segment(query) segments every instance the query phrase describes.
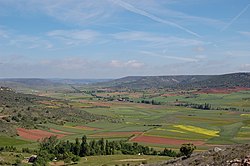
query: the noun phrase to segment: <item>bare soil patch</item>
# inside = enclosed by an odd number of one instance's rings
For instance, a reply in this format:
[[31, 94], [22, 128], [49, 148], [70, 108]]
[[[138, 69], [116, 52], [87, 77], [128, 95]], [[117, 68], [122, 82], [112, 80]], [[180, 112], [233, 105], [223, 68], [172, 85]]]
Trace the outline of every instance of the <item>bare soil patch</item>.
[[56, 134], [41, 130], [37, 129], [29, 129], [21, 128], [17, 128], [18, 135], [21, 137], [25, 139], [37, 141], [47, 137], [54, 136], [58, 136], [56, 137], [61, 138], [65, 136], [64, 134]]

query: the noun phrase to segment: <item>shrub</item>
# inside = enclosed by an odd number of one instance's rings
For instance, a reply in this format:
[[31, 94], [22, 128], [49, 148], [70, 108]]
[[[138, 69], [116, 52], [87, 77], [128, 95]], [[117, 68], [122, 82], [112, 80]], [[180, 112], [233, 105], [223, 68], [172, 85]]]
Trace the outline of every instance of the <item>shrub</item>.
[[190, 143], [186, 144], [182, 144], [181, 148], [180, 149], [180, 153], [185, 156], [188, 157], [190, 157], [192, 153], [196, 148], [197, 147]]

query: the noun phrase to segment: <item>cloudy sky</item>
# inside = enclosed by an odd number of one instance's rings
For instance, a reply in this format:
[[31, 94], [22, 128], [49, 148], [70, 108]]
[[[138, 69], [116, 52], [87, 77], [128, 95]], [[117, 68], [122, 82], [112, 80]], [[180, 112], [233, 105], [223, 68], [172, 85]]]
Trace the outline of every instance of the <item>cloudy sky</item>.
[[116, 78], [131, 75], [162, 75], [185, 74], [217, 74], [235, 72], [250, 72], [250, 0], [244, 0], [0, 0], [0, 77], [25, 77], [48, 78]]

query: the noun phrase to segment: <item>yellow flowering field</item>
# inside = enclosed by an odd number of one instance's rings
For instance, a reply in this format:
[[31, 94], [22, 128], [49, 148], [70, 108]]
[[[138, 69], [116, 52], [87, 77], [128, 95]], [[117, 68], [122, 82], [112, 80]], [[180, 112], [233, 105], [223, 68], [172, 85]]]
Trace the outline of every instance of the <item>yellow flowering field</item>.
[[250, 117], [250, 114], [241, 114], [240, 116], [246, 117]]
[[177, 130], [169, 129], [171, 130], [166, 130], [172, 132], [181, 133], [185, 134], [186, 132], [181, 131]]
[[183, 130], [184, 130], [197, 133], [210, 136], [214, 137], [216, 136], [220, 136], [218, 135], [219, 131], [213, 130], [211, 130], [207, 129], [194, 126], [186, 125], [174, 125], [172, 126]]

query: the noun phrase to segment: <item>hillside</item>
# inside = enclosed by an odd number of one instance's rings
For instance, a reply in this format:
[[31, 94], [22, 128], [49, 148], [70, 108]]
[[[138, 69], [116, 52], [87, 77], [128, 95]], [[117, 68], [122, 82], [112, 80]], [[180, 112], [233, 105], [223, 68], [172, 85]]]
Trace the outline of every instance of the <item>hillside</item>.
[[43, 97], [29, 94], [18, 93], [10, 88], [0, 86], [0, 133], [12, 136], [16, 135], [16, 128], [19, 127], [32, 128], [36, 128], [43, 124], [50, 123], [57, 124], [61, 124], [65, 122], [80, 122], [84, 123], [92, 121], [106, 118], [105, 116], [92, 114], [85, 111], [81, 109], [75, 108], [71, 105], [75, 103], [65, 100], [61, 100], [47, 97]]
[[167, 76], [130, 76], [103, 83], [96, 84], [96, 85], [109, 87], [114, 88], [140, 89], [159, 88], [178, 88], [182, 89], [203, 88], [215, 88], [238, 87], [250, 87], [250, 73], [232, 73], [234, 74], [216, 75], [189, 75]]
[[248, 166], [250, 163], [250, 145], [248, 144], [244, 144], [240, 145], [235, 145], [229, 146], [222, 148], [215, 148], [205, 152], [193, 154], [190, 158], [186, 159], [182, 158], [174, 159], [176, 160], [171, 160], [164, 162], [153, 164], [149, 164], [146, 166], [203, 166], [207, 165], [224, 166], [237, 166], [244, 165]]
[[250, 86], [250, 73], [234, 73], [234, 74], [216, 75], [208, 79], [196, 82], [191, 86], [197, 87], [204, 88], [215, 88], [232, 87], [245, 87], [249, 88]]
[[52, 81], [47, 79], [31, 78], [13, 78], [11, 79], [0, 79], [0, 86], [3, 86], [12, 88], [16, 90], [23, 89], [30, 89], [28, 88], [36, 89], [40, 89], [47, 88], [47, 89], [56, 87], [60, 86], [64, 85], [63, 84], [55, 82]]
[[13, 88], [14, 89], [21, 92], [25, 90], [25, 89], [28, 90], [32, 89], [33, 90], [54, 90], [71, 89], [71, 86], [68, 85], [85, 85], [92, 84], [100, 82], [104, 82], [111, 81], [111, 79], [51, 79], [31, 78], [12, 78], [10, 79], [0, 79], [0, 86]]
[[113, 80], [111, 79], [48, 79], [54, 83], [67, 84], [73, 85], [75, 84], [82, 85], [87, 84], [85, 85], [90, 84], [101, 82], [105, 82]]

